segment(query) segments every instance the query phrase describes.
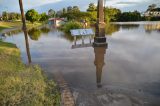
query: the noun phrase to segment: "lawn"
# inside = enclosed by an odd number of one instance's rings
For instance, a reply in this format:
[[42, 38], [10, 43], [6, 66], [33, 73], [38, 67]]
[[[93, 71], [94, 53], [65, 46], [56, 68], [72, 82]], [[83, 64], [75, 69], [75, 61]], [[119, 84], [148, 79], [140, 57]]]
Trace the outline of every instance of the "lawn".
[[9, 28], [13, 28], [22, 26], [22, 23], [20, 21], [8, 22], [0, 21], [0, 27]]
[[[21, 28], [22, 26], [22, 22], [20, 21], [15, 21], [11, 22], [13, 21], [9, 22], [0, 21], [0, 31], [5, 30], [3, 29], [14, 28]], [[42, 25], [42, 23], [35, 22], [34, 24], [33, 24], [29, 22], [26, 23], [27, 27], [28, 28], [37, 27]]]
[[23, 64], [20, 58], [20, 52], [18, 48], [15, 47], [17, 46], [13, 44], [0, 41], [0, 88], [0, 106], [59, 106], [60, 97], [56, 85], [53, 81], [50, 81], [44, 76], [40, 67], [36, 65], [34, 66], [27, 66]]

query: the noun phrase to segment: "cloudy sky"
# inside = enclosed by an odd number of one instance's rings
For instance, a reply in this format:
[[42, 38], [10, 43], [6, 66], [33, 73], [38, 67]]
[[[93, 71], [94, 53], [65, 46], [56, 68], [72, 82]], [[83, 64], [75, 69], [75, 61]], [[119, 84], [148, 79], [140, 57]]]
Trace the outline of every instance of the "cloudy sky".
[[[82, 11], [85, 11], [89, 3], [94, 2], [92, 3], [97, 3], [97, 0], [23, 0], [25, 11], [26, 11], [31, 8], [35, 8], [36, 9], [40, 12], [45, 12], [49, 9], [51, 8], [55, 10], [58, 10], [64, 7], [76, 5], [79, 6]], [[158, 5], [159, 7], [160, 5], [160, 0], [106, 0], [106, 6], [115, 7], [121, 9], [123, 11], [135, 11], [133, 10], [145, 11], [148, 6], [148, 5], [153, 4], [153, 3]], [[18, 3], [19, 0], [0, 0], [0, 12], [5, 11], [12, 11], [19, 12], [19, 8]]]

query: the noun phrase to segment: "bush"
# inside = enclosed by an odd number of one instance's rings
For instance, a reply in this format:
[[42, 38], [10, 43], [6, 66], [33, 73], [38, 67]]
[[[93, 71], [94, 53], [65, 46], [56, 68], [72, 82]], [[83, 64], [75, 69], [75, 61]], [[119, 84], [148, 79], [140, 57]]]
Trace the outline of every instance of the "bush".
[[64, 32], [69, 33], [70, 33], [70, 30], [73, 29], [78, 29], [82, 28], [82, 24], [79, 22], [73, 21], [72, 21], [65, 23], [61, 28]]

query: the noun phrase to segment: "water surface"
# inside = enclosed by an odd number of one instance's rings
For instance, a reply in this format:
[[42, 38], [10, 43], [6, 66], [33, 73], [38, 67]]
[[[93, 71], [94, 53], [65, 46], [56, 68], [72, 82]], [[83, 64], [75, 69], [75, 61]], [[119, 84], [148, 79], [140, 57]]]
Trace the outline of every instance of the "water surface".
[[[89, 91], [92, 90], [97, 90], [97, 87], [102, 87], [98, 89], [109, 88], [117, 90], [121, 89], [125, 92], [130, 92], [135, 95], [138, 91], [138, 94], [145, 98], [149, 98], [155, 102], [157, 106], [158, 106], [160, 98], [160, 22], [139, 22], [133, 23], [114, 23], [106, 26], [106, 32], [108, 45], [107, 49], [103, 48], [99, 48], [87, 47], [72, 49], [72, 45], [79, 44], [83, 45], [86, 44], [90, 44], [90, 42], [93, 42], [93, 36], [84, 38], [83, 42], [80, 36], [77, 41], [78, 42], [74, 42], [74, 37], [68, 34], [64, 34], [64, 33], [56, 29], [47, 30], [45, 29], [40, 30], [38, 29], [31, 30], [28, 37], [29, 39], [30, 52], [32, 61], [33, 64], [37, 64], [41, 65], [43, 69], [50, 79], [54, 77], [54, 73], [58, 71], [62, 73], [66, 81], [67, 81], [71, 88]], [[15, 43], [21, 51], [22, 55], [21, 55], [24, 62], [27, 63], [28, 61], [26, 50], [24, 35], [22, 32], [15, 34], [11, 34], [4, 40], [6, 41]], [[154, 100], [157, 100], [156, 103]]]

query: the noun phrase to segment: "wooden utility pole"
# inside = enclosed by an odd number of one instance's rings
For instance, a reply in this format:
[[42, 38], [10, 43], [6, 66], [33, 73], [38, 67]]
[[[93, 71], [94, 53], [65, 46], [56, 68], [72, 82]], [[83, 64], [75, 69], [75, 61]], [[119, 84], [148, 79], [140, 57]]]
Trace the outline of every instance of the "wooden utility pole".
[[96, 35], [95, 36], [93, 45], [95, 54], [95, 59], [94, 63], [96, 67], [96, 73], [97, 83], [97, 87], [100, 88], [102, 87], [101, 83], [102, 71], [104, 70], [102, 70], [105, 63], [104, 60], [105, 55], [107, 47], [108, 47], [108, 45], [106, 41], [105, 32], [105, 24], [104, 19], [105, 21], [104, 14], [104, 0], [98, 0], [97, 15], [96, 31]]
[[31, 58], [29, 46], [28, 37], [27, 32], [26, 21], [24, 13], [23, 4], [22, 0], [19, 0], [19, 4], [21, 13], [22, 21], [23, 24], [22, 29], [24, 32], [25, 39], [26, 47], [27, 54], [29, 65], [31, 62]]
[[93, 45], [94, 47], [105, 46], [107, 47], [106, 39], [105, 34], [105, 29], [104, 14], [104, 0], [98, 0], [98, 7], [96, 8], [98, 8], [97, 12], [97, 16], [96, 31], [96, 35], [95, 36]]

